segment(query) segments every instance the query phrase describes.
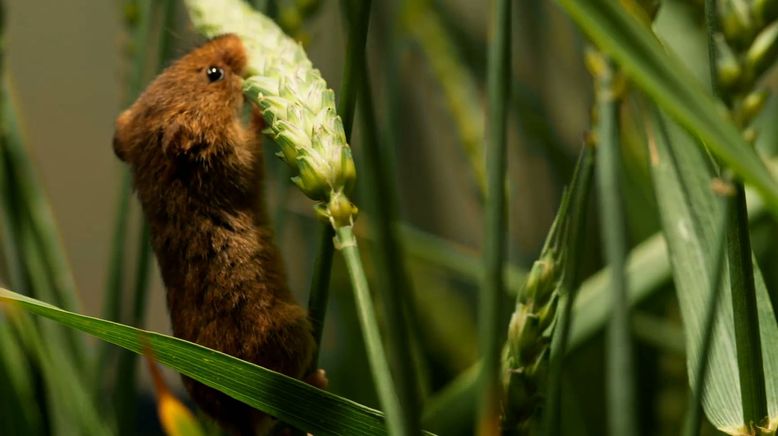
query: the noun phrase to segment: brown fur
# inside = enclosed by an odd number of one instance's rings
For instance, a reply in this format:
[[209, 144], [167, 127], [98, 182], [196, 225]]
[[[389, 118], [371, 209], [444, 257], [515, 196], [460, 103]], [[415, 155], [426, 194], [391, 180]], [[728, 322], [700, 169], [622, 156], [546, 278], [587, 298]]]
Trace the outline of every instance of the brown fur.
[[[131, 166], [136, 191], [151, 229], [152, 243], [167, 291], [167, 299], [174, 335], [297, 378], [303, 376], [311, 362], [314, 345], [310, 324], [303, 309], [295, 303], [288, 289], [279, 253], [274, 243], [261, 199], [262, 157], [259, 141], [262, 121], [255, 107], [250, 128], [243, 125], [240, 116], [243, 100], [241, 85], [246, 59], [244, 47], [236, 36], [226, 35], [213, 40], [187, 54], [158, 76], [132, 106], [117, 118], [114, 142], [115, 154]], [[184, 376], [185, 385], [197, 404], [224, 427], [237, 434], [252, 434], [269, 421], [256, 410]], [[211, 83], [204, 72], [211, 66], [221, 67], [225, 72], [222, 80]]]

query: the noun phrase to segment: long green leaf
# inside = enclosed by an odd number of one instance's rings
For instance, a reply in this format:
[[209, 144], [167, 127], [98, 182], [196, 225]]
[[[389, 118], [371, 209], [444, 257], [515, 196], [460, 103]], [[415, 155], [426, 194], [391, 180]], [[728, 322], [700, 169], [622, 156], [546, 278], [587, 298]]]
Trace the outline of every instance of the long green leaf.
[[619, 2], [608, 0], [557, 0], [592, 40], [605, 52], [614, 58], [633, 81], [655, 100], [657, 104], [702, 142], [740, 177], [759, 191], [772, 211], [778, 214], [778, 185], [752, 148], [748, 146], [728, 115], [722, 103], [705, 91], [703, 87], [675, 56], [666, 51], [651, 31], [636, 18], [627, 13]]
[[15, 304], [28, 311], [90, 334], [106, 341], [140, 354], [149, 346], [157, 361], [174, 369], [185, 375], [223, 392], [304, 431], [323, 435], [346, 434], [377, 435], [386, 434], [383, 415], [379, 412], [349, 400], [315, 388], [300, 381], [213, 350], [176, 338], [70, 312], [40, 301], [0, 288], [0, 302]]
[[36, 401], [32, 379], [31, 369], [16, 338], [12, 335], [6, 317], [0, 317], [0, 392], [4, 392], [0, 397], [0, 431], [4, 434], [20, 434], [35, 435], [42, 434], [40, 410]]
[[[32, 291], [44, 293], [42, 297], [72, 310], [77, 307], [78, 300], [73, 279], [68, 267], [61, 241], [58, 235], [51, 208], [24, 144], [20, 123], [7, 79], [2, 83], [3, 89], [0, 107], [4, 134], [3, 151], [7, 174], [6, 194], [15, 202], [6, 206], [15, 209], [8, 214], [15, 217], [14, 226], [7, 229], [14, 237], [18, 245], [17, 252], [21, 259], [32, 259], [39, 264], [39, 269], [33, 278], [29, 270], [28, 261], [22, 260], [20, 264], [22, 270], [27, 269], [27, 278], [46, 285], [38, 288], [31, 284]], [[84, 370], [85, 356], [83, 343], [69, 331], [62, 331], [67, 349], [79, 370]]]
[[[660, 117], [654, 120], [649, 135], [652, 154], [652, 168], [656, 193], [673, 269], [675, 282], [686, 332], [687, 357], [690, 381], [694, 384], [696, 375], [694, 369], [699, 355], [704, 333], [706, 303], [711, 292], [711, 257], [715, 251], [716, 217], [720, 215], [714, 195], [710, 188], [712, 174], [711, 163], [688, 135]], [[728, 269], [724, 267], [721, 294], [709, 358], [709, 373], [703, 398], [704, 409], [711, 422], [721, 430], [734, 434], [744, 431], [749, 426], [743, 420], [743, 407], [741, 403], [732, 302]], [[774, 420], [778, 415], [778, 350], [774, 345], [778, 340], [778, 327], [761, 272], [755, 267], [754, 276], [756, 285], [762, 346], [769, 416]]]

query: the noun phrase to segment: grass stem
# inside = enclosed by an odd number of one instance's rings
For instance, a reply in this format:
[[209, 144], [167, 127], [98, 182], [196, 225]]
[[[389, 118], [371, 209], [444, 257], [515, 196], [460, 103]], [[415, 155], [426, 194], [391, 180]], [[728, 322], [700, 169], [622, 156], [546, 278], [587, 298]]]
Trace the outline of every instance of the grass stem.
[[598, 142], [597, 165], [597, 180], [600, 194], [601, 226], [606, 259], [611, 268], [610, 285], [614, 302], [607, 334], [607, 368], [606, 391], [609, 434], [623, 436], [637, 435], [633, 355], [631, 339], [625, 263], [627, 247], [623, 197], [620, 187], [620, 166], [621, 162], [619, 140], [619, 97], [616, 90], [616, 72], [609, 60], [602, 58], [595, 73], [596, 87], [597, 123], [594, 131]]
[[315, 260], [308, 303], [308, 315], [313, 327], [313, 335], [317, 345], [312, 363], [311, 370], [315, 370], [318, 364], [318, 359], [326, 314], [327, 303], [329, 296], [329, 285], [334, 251], [333, 244], [334, 230], [331, 225], [326, 224], [321, 227], [320, 234], [321, 234], [318, 249], [318, 253]]
[[[740, 389], [744, 423], [749, 429], [761, 425], [768, 415], [764, 370], [760, 334], [756, 292], [745, 190], [742, 180], [734, 180], [735, 195], [728, 206], [733, 209], [728, 213], [727, 248], [733, 309]], [[711, 87], [715, 94], [727, 103], [732, 113], [731, 95], [724, 93], [718, 83], [717, 56], [714, 38], [718, 25], [716, 0], [705, 0], [705, 11]]]
[[354, 290], [358, 316], [360, 322], [372, 374], [380, 402], [384, 411], [390, 435], [406, 435], [401, 415], [402, 409], [393, 382], [381, 339], [372, 299], [358, 249], [357, 242], [350, 225], [336, 229], [336, 240], [337, 248], [342, 252]]
[[415, 312], [409, 307], [413, 300], [413, 294], [410, 288], [410, 280], [402, 258], [403, 250], [400, 244], [395, 225], [398, 219], [397, 206], [397, 195], [390, 180], [390, 175], [394, 173], [379, 142], [370, 86], [367, 75], [363, 73], [362, 88], [359, 93], [359, 106], [363, 129], [363, 147], [367, 192], [363, 197], [373, 213], [376, 235], [377, 272], [385, 315], [387, 346], [402, 410], [404, 434], [419, 434], [420, 422], [418, 379], [414, 365], [413, 346], [413, 339], [410, 334], [410, 317]]
[[484, 254], [484, 274], [479, 303], [479, 340], [483, 363], [480, 386], [480, 407], [477, 424], [477, 432], [482, 435], [493, 435], [498, 433], [499, 422], [500, 362], [500, 348], [504, 341], [502, 331], [503, 322], [500, 316], [501, 301], [505, 294], [504, 270], [503, 266], [506, 250], [506, 198], [505, 185], [507, 165], [506, 148], [506, 101], [510, 91], [509, 80], [510, 64], [511, 4], [510, 0], [496, 0], [491, 15], [491, 39], [489, 45], [488, 100], [489, 113], [487, 119], [486, 139], [487, 191], [485, 199], [486, 219]]
[[751, 426], [761, 425], [767, 414], [767, 408], [764, 371], [759, 326], [755, 283], [746, 206], [745, 191], [742, 183], [735, 182], [736, 193], [729, 206], [732, 210], [729, 215], [728, 240], [728, 254], [731, 285], [738, 367], [743, 409], [743, 418], [746, 425]]
[[[121, 321], [122, 296], [124, 295], [125, 267], [124, 262], [128, 237], [130, 199], [132, 188], [132, 178], [128, 169], [122, 167], [117, 198], [117, 206], [108, 267], [108, 277], [105, 290], [105, 300], [103, 310], [103, 318], [114, 321]], [[143, 75], [148, 61], [147, 50], [149, 44], [152, 14], [152, 3], [148, 0], [137, 0], [138, 14], [135, 18], [125, 17], [128, 23], [131, 40], [129, 50], [132, 54], [130, 72], [127, 82], [124, 106], [129, 106], [140, 93], [143, 85]], [[96, 364], [96, 373], [101, 381], [107, 377], [108, 362], [117, 353], [110, 344], [101, 343]], [[102, 386], [98, 383], [98, 389]]]

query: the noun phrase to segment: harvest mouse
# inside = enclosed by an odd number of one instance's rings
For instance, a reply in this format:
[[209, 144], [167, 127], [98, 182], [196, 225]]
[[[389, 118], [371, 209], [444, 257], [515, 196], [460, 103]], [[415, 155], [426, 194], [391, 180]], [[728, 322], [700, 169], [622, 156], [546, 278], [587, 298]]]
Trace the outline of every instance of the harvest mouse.
[[[305, 310], [296, 304], [288, 288], [279, 252], [274, 242], [262, 198], [262, 154], [260, 144], [262, 120], [257, 108], [252, 106], [252, 119], [247, 127], [241, 117], [244, 100], [241, 85], [247, 59], [245, 48], [237, 36], [228, 34], [209, 41], [182, 57], [159, 75], [130, 107], [117, 118], [113, 145], [116, 155], [130, 166], [136, 192], [150, 227], [151, 241], [167, 292], [167, 301], [174, 335], [296, 378], [306, 377], [316, 347]], [[267, 415], [187, 377], [183, 377], [184, 384], [198, 406], [233, 434], [252, 435], [267, 429], [271, 422]], [[312, 383], [321, 387], [325, 384], [322, 372], [317, 372]]]

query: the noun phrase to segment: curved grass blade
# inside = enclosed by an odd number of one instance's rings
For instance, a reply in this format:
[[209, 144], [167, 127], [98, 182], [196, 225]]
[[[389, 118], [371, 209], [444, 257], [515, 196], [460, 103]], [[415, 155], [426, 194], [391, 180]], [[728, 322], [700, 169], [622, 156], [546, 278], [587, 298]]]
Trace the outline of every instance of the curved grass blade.
[[[652, 155], [652, 170], [663, 226], [668, 242], [668, 248], [686, 333], [688, 372], [692, 385], [696, 382], [695, 365], [699, 357], [703, 337], [706, 305], [711, 292], [711, 276], [710, 272], [716, 239], [716, 219], [720, 214], [710, 185], [713, 175], [710, 162], [700, 149], [692, 144], [693, 139], [658, 115], [652, 119], [649, 139]], [[709, 376], [704, 390], [703, 407], [710, 421], [720, 430], [733, 434], [744, 433], [749, 426], [743, 420], [743, 406], [741, 402], [730, 281], [728, 268], [724, 265], [721, 296], [709, 357]], [[755, 263], [754, 276], [757, 294], [759, 326], [761, 335], [769, 416], [774, 423], [778, 417], [778, 350], [774, 345], [778, 340], [778, 327], [761, 272]]]
[[300, 381], [213, 350], [176, 338], [70, 312], [40, 301], [0, 288], [0, 302], [15, 304], [28, 311], [90, 334], [106, 341], [140, 354], [148, 347], [152, 350], [157, 361], [178, 371], [183, 374], [214, 388], [305, 431], [320, 435], [348, 434], [377, 435], [387, 434], [383, 416], [380, 412], [336, 395], [315, 388]]
[[624, 10], [619, 2], [604, 0], [557, 0], [562, 6], [599, 48], [616, 60], [627, 75], [652, 98], [655, 102], [681, 125], [698, 138], [742, 179], [756, 188], [772, 211], [778, 215], [778, 185], [756, 153], [746, 142], [728, 115], [722, 103], [709, 94], [677, 58], [665, 50], [657, 39], [644, 24]]

